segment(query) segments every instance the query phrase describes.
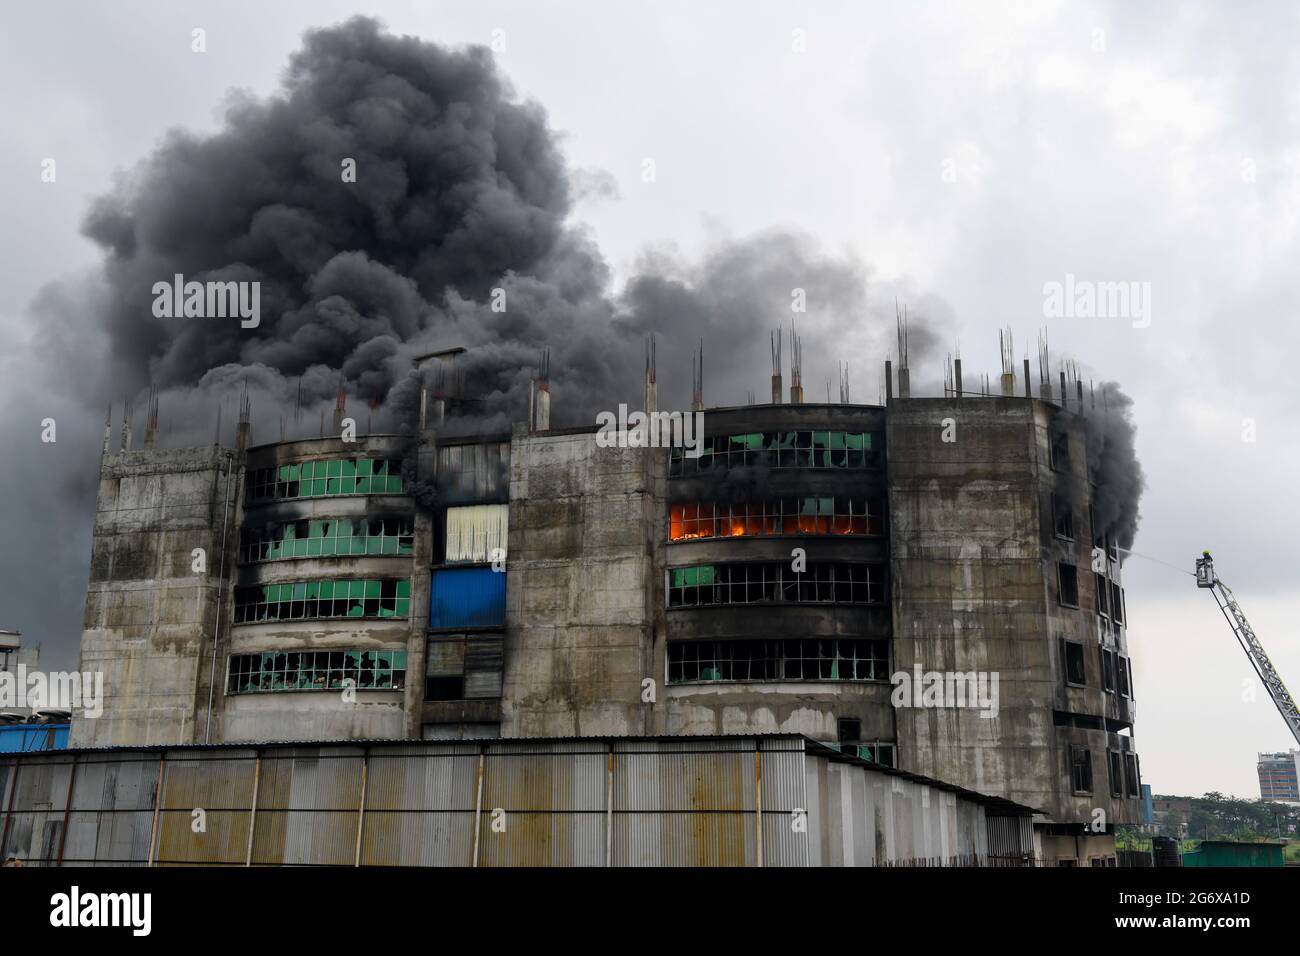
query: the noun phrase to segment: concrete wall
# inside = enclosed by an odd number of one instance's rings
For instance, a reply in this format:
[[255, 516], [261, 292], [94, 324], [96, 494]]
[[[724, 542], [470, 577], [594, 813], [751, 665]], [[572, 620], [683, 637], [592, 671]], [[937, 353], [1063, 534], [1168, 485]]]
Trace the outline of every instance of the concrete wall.
[[[978, 672], [999, 674], [999, 712], [995, 718], [982, 717], [977, 709], [900, 707], [897, 715], [902, 766], [1045, 810], [1048, 821], [1091, 822], [1094, 807], [1105, 811], [1107, 825], [1136, 819], [1140, 800], [1111, 799], [1106, 768], [1106, 748], [1120, 746], [1116, 732], [1058, 725], [1054, 712], [1079, 712], [1113, 731], [1122, 717], [1131, 718], [1129, 703], [1102, 692], [1097, 673], [1097, 616], [1093, 605], [1089, 497], [1081, 420], [1037, 399], [967, 397], [960, 399], [899, 399], [890, 406], [888, 439], [896, 667], [901, 671]], [[1092, 679], [1087, 689], [1067, 689], [1059, 649], [1060, 637], [1083, 641]], [[1068, 774], [1068, 744], [1088, 745], [1093, 755], [1093, 794], [1074, 796]], [[1065, 541], [1052, 534], [1052, 493], [1071, 500], [1075, 513], [1075, 541]], [[1079, 569], [1079, 607], [1061, 607], [1056, 568], [1064, 559]], [[1071, 467], [1054, 472], [1050, 460], [1051, 433], [1063, 429], [1070, 436]], [[943, 441], [946, 419], [955, 425], [955, 442]]]
[[641, 702], [642, 680], [653, 677], [662, 695], [662, 656], [656, 664], [655, 633], [662, 630], [662, 571], [654, 550], [667, 518], [661, 488], [664, 451], [653, 449], [600, 448], [593, 432], [529, 434], [519, 429], [512, 441], [504, 687], [501, 731], [503, 736], [540, 736], [647, 733], [655, 730], [652, 705]]
[[[104, 715], [97, 719], [74, 716], [71, 739], [75, 746], [143, 745], [201, 740], [206, 712], [211, 646], [218, 610], [223, 518], [228, 499], [233, 518], [238, 470], [228, 451], [213, 446], [175, 451], [125, 452], [104, 459], [99, 485], [79, 669], [104, 674]], [[206, 572], [194, 572], [192, 551], [197, 548], [205, 550]], [[226, 534], [226, 574], [231, 573], [235, 534]]]

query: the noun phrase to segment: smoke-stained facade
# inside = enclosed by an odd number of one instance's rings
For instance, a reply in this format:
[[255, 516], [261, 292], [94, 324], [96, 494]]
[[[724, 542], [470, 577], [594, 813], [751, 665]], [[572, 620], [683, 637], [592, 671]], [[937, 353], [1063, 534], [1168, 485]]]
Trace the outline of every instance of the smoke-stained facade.
[[[173, 540], [172, 515], [162, 500], [137, 502], [135, 539], [119, 541], [88, 601], [82, 666], [129, 674], [143, 641], [178, 679], [107, 687], [106, 717], [74, 724], [73, 745], [308, 740], [798, 733], [879, 762], [1041, 809], [1040, 838], [1063, 858], [1079, 852], [1073, 837], [1102, 810], [1106, 827], [1136, 820], [1140, 788], [1123, 593], [1115, 544], [1095, 518], [1098, 486], [1088, 460], [1091, 410], [1018, 397], [891, 398], [887, 406], [787, 404], [708, 409], [698, 449], [608, 446], [593, 428], [515, 427], [510, 436], [444, 437], [425, 394], [424, 427], [413, 436], [324, 439], [205, 453], [235, 473], [228, 525], [221, 524], [217, 486], [204, 478], [204, 541], [228, 541], [225, 565], [210, 558], [202, 587], [209, 621], [185, 643], [168, 642], [170, 624], [142, 613], [108, 628], [100, 618], [124, 596], [150, 606], [190, 585], [184, 579], [151, 582], [123, 573]], [[104, 552], [124, 472], [169, 474], [176, 453], [128, 450], [105, 459], [96, 548]], [[925, 697], [920, 686], [930, 676], [996, 680], [994, 700]], [[1079, 862], [1110, 853], [1103, 831]], [[900, 673], [918, 692], [900, 699]], [[189, 558], [190, 538], [170, 544]], [[139, 718], [166, 709], [170, 721]]]

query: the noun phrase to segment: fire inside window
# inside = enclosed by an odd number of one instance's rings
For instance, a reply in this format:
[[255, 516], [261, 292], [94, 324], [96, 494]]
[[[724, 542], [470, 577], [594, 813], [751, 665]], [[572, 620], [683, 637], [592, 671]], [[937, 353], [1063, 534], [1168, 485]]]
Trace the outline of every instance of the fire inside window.
[[862, 604], [883, 602], [886, 598], [883, 566], [849, 562], [810, 562], [802, 572], [792, 571], [789, 562], [766, 562], [699, 565], [669, 569], [668, 603], [670, 608], [774, 602]]
[[668, 644], [669, 683], [732, 681], [880, 681], [889, 679], [889, 642], [885, 640], [859, 639], [804, 639], [672, 642]]
[[670, 540], [736, 536], [814, 535], [881, 535], [883, 531], [883, 508], [880, 500], [856, 496], [818, 496], [814, 497], [790, 497], [750, 502], [692, 502], [670, 504]]
[[787, 432], [763, 432], [705, 437], [702, 453], [698, 458], [687, 457], [684, 448], [674, 447], [670, 454], [670, 477], [740, 467], [764, 466], [774, 468], [842, 469], [873, 467], [878, 464], [877, 435], [868, 432], [812, 431], [791, 431]]
[[256, 654], [234, 655], [230, 657], [227, 682], [227, 693], [248, 693], [343, 689], [349, 687], [361, 690], [399, 690], [405, 687], [406, 651], [332, 650], [328, 651], [270, 652]]

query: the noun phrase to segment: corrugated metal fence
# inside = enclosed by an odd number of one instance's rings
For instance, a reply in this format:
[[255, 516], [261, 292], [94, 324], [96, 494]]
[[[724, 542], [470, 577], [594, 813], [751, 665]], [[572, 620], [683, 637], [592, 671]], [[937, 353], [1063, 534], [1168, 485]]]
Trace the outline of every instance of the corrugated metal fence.
[[985, 807], [965, 796], [860, 764], [834, 763], [802, 736], [773, 737], [442, 741], [124, 749], [17, 755], [0, 763], [0, 790], [4, 803], [2, 854], [45, 865], [583, 866], [938, 865], [986, 862]]

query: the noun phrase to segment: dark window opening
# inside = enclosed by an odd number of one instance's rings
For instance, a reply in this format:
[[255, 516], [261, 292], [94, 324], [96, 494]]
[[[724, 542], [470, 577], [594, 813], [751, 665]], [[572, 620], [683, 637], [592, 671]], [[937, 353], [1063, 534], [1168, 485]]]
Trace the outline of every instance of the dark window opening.
[[1110, 587], [1111, 589], [1111, 616], [1116, 623], [1124, 623], [1125, 616], [1124, 614], [1123, 599], [1124, 597], [1122, 588], [1117, 584], [1112, 583]]
[[1125, 762], [1126, 777], [1127, 789], [1127, 795], [1131, 797], [1138, 797], [1140, 794], [1140, 783], [1138, 759], [1136, 754], [1130, 753], [1124, 754]]
[[1070, 751], [1071, 768], [1070, 773], [1072, 787], [1075, 793], [1084, 794], [1091, 794], [1093, 789], [1091, 753], [1087, 747], [1071, 746]]
[[1115, 751], [1108, 751], [1110, 784], [1110, 791], [1112, 796], [1119, 797], [1123, 795], [1123, 778], [1122, 755]]
[[760, 432], [705, 437], [699, 458], [688, 457], [682, 447], [673, 447], [670, 453], [669, 476], [674, 477], [739, 467], [754, 467], [816, 469], [846, 469], [876, 467], [879, 463], [880, 435], [870, 432], [802, 431]]
[[1052, 499], [1054, 522], [1054, 532], [1056, 536], [1070, 540], [1074, 540], [1074, 529], [1073, 510], [1069, 500], [1053, 495]]
[[425, 699], [429, 701], [460, 700], [464, 697], [463, 689], [464, 683], [463, 676], [444, 676], [440, 677], [427, 677], [425, 685]]
[[1105, 615], [1109, 614], [1109, 585], [1105, 577], [1099, 573], [1095, 573], [1094, 578], [1096, 602], [1096, 609], [1098, 614]]
[[887, 599], [883, 566], [848, 562], [810, 562], [802, 572], [793, 571], [788, 561], [765, 563], [736, 563], [669, 568], [668, 603], [669, 608], [741, 604], [780, 601], [784, 602], [857, 604], [882, 603]]
[[1051, 466], [1054, 470], [1063, 471], [1068, 470], [1070, 461], [1068, 433], [1061, 431], [1053, 434], [1051, 438]]
[[1116, 682], [1115, 652], [1102, 648], [1100, 654], [1103, 690], [1107, 693], [1114, 693]]
[[1075, 686], [1086, 686], [1086, 676], [1084, 654], [1084, 647], [1082, 643], [1062, 639], [1061, 644], [1064, 666], [1065, 680], [1067, 684]]
[[885, 640], [853, 639], [786, 639], [782, 640], [746, 640], [673, 642], [668, 645], [668, 678], [670, 683], [717, 681], [860, 681], [889, 679], [889, 642]]
[[861, 720], [854, 718], [842, 718], [837, 721], [838, 739], [841, 744], [857, 744], [861, 738]]
[[1117, 655], [1117, 673], [1118, 689], [1120, 694], [1131, 699], [1132, 698], [1131, 687], [1130, 662], [1128, 658]]
[[1077, 569], [1075, 565], [1058, 562], [1059, 601], [1063, 606], [1078, 607], [1078, 592]]

